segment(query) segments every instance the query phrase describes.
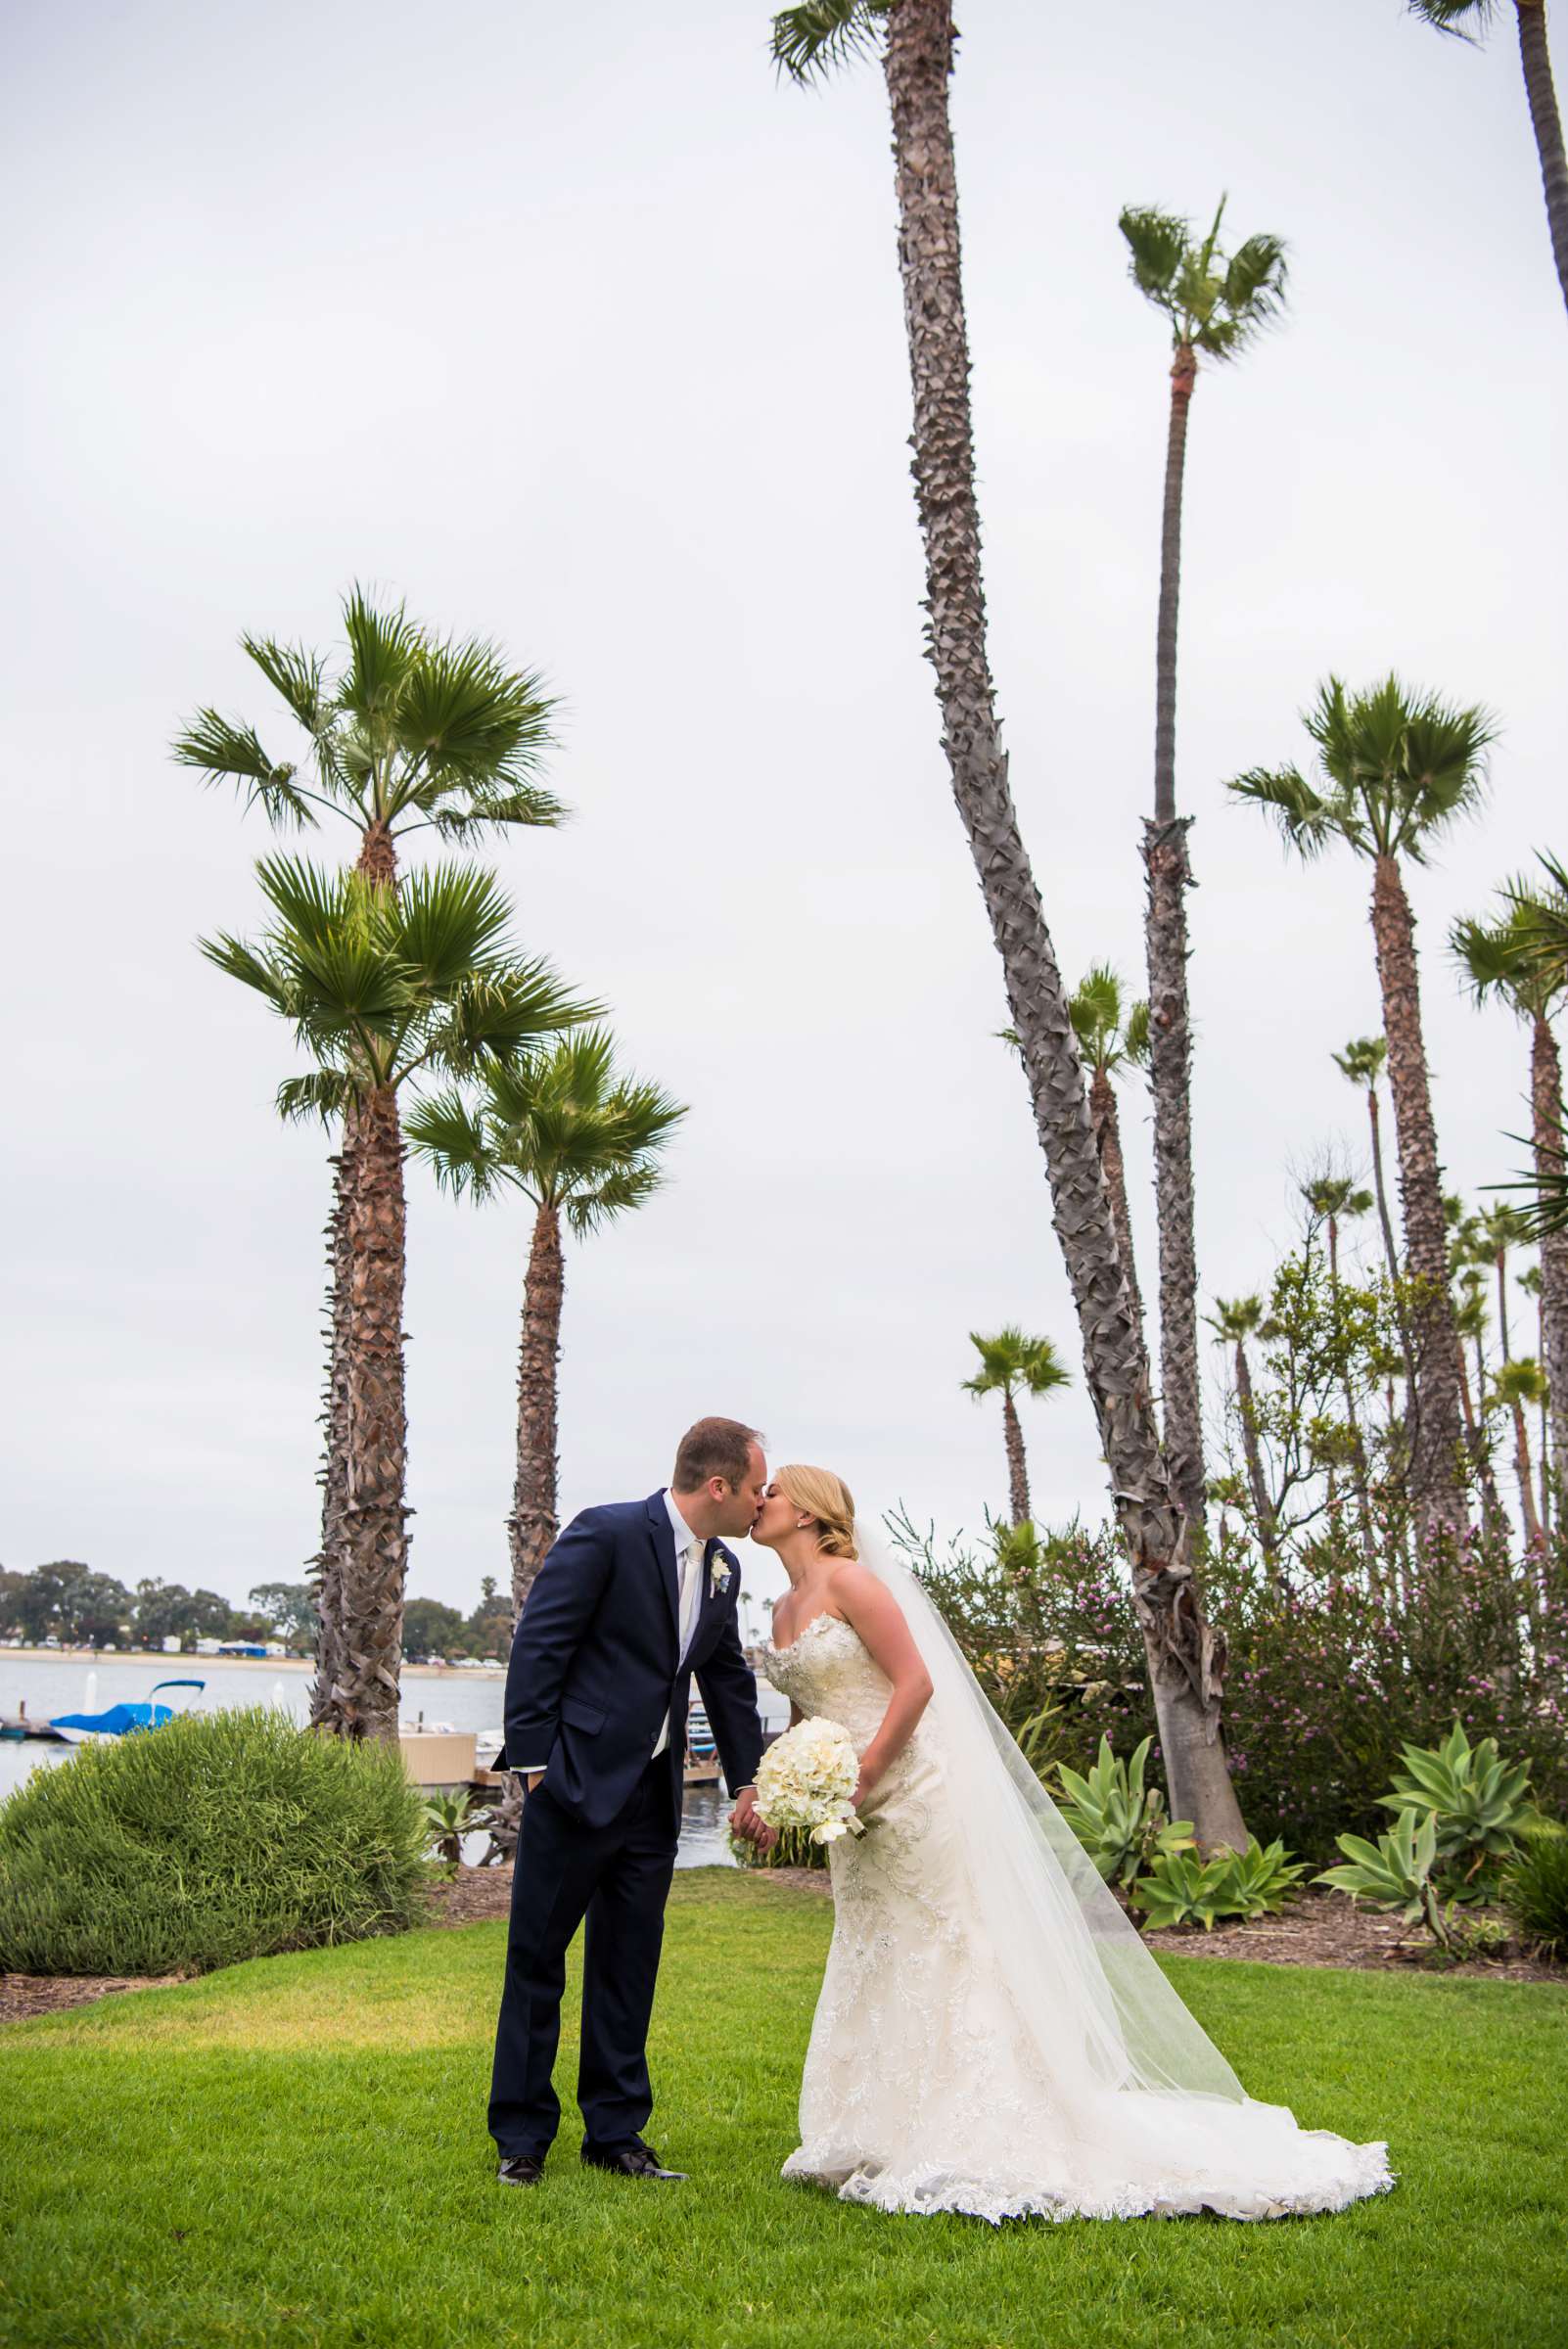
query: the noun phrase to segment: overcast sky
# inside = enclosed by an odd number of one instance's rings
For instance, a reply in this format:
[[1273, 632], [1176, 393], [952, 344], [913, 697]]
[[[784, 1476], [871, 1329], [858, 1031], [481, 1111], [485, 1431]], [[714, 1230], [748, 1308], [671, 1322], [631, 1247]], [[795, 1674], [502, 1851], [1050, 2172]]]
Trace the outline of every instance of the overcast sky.
[[[326, 1142], [271, 1113], [292, 1050], [280, 1023], [196, 955], [199, 933], [255, 926], [262, 825], [166, 761], [171, 729], [209, 700], [288, 741], [235, 642], [242, 627], [331, 645], [346, 584], [379, 582], [442, 628], [490, 634], [564, 697], [554, 782], [575, 821], [496, 850], [524, 944], [610, 1001], [631, 1064], [692, 1104], [662, 1197], [569, 1258], [561, 1423], [564, 1509], [663, 1483], [680, 1427], [709, 1409], [756, 1418], [781, 1456], [828, 1462], [869, 1502], [970, 1527], [1006, 1494], [998, 1414], [963, 1397], [971, 1329], [1017, 1318], [1067, 1350], [1075, 1388], [1025, 1411], [1038, 1513], [1102, 1515], [1103, 1477], [1022, 1077], [1000, 1044], [1001, 980], [947, 784], [922, 622], [885, 92], [870, 65], [812, 94], [774, 82], [764, 5], [275, 0], [266, 8], [30, 3], [12, 15], [5, 89], [8, 551], [4, 576], [8, 1013], [4, 1563], [75, 1555], [129, 1582], [154, 1573], [227, 1592], [298, 1574], [315, 1543]], [[1565, 338], [1514, 46], [1445, 43], [1386, 0], [1127, 0], [1115, 9], [969, 0], [954, 95], [992, 649], [1021, 816], [1064, 969], [1142, 965], [1139, 826], [1151, 795], [1154, 616], [1169, 357], [1162, 325], [1127, 282], [1116, 214], [1130, 200], [1282, 233], [1293, 251], [1290, 321], [1231, 372], [1201, 378], [1191, 418], [1177, 792], [1193, 814], [1198, 1237], [1205, 1300], [1260, 1285], [1293, 1223], [1293, 1171], [1365, 1128], [1329, 1051], [1379, 1025], [1363, 868], [1341, 855], [1303, 875], [1223, 778], [1305, 754], [1297, 714], [1330, 668], [1360, 683], [1389, 668], [1500, 714], [1490, 808], [1413, 881], [1442, 1146], [1452, 1180], [1473, 1190], [1518, 1163], [1524, 1039], [1455, 990], [1445, 929], [1562, 830]], [[505, 1569], [524, 1214], [454, 1208], [409, 1172], [410, 1590], [465, 1604]], [[1154, 1288], [1147, 1104], [1124, 1103], [1145, 1294]]]

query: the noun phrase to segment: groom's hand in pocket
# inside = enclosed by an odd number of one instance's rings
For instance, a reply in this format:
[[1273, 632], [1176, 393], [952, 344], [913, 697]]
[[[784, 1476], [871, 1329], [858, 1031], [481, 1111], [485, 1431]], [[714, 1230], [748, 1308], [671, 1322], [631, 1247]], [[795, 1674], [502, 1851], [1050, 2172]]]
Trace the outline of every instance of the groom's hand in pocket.
[[541, 1770], [527, 1774], [525, 1781], [527, 1792], [530, 1794], [541, 1784], [544, 1773]]

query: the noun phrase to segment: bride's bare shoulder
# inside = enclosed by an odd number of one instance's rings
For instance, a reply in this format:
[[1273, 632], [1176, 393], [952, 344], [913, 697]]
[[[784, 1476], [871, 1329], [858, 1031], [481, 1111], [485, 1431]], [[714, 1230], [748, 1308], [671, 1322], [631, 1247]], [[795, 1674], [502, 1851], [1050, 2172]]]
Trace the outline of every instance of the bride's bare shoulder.
[[837, 1563], [828, 1579], [827, 1589], [835, 1607], [853, 1623], [868, 1614], [874, 1617], [899, 1617], [901, 1612], [894, 1595], [885, 1583], [865, 1565], [857, 1560], [845, 1559]]

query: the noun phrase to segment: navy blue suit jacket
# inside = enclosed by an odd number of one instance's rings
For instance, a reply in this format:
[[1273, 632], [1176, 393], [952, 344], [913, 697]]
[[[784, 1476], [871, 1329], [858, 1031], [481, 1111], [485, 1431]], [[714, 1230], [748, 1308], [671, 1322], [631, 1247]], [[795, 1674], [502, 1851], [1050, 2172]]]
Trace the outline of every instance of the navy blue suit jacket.
[[[731, 1790], [753, 1782], [764, 1743], [754, 1675], [745, 1658], [737, 1631], [739, 1563], [720, 1541], [707, 1543], [698, 1612], [684, 1664], [678, 1658], [678, 1583], [673, 1533], [662, 1491], [646, 1500], [591, 1507], [564, 1529], [537, 1573], [515, 1634], [507, 1676], [502, 1768], [546, 1764], [543, 1785], [555, 1801], [589, 1826], [606, 1826], [626, 1803], [649, 1762], [667, 1712], [670, 1718], [669, 1760], [678, 1817], [690, 1678], [695, 1674]], [[723, 1589], [714, 1589], [715, 1557], [729, 1568]]]

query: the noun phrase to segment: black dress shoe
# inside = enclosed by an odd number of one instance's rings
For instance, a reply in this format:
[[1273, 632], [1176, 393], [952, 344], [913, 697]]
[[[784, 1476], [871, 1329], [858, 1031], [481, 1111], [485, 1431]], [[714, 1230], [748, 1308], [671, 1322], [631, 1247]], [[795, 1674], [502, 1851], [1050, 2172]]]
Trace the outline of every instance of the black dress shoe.
[[658, 2182], [685, 2182], [688, 2175], [663, 2167], [651, 2149], [639, 2140], [611, 2150], [583, 2146], [581, 2153], [582, 2164], [618, 2175]]
[[543, 2163], [541, 2158], [525, 2154], [502, 2157], [497, 2174], [499, 2182], [511, 2185], [530, 2187], [537, 2185], [542, 2177]]

